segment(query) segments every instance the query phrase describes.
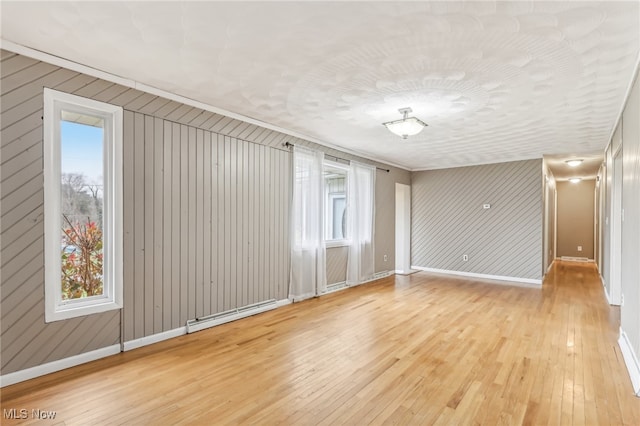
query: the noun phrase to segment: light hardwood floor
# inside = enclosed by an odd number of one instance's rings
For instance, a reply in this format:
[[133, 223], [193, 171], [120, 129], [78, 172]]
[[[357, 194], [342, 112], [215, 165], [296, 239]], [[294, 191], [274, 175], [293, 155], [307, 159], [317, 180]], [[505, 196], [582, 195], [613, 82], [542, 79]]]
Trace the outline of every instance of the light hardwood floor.
[[232, 423], [255, 424], [487, 424], [621, 424], [640, 425], [640, 399], [634, 397], [617, 342], [618, 310], [607, 305], [594, 265], [557, 261], [541, 290], [424, 273], [389, 278], [115, 356], [2, 389], [2, 408], [56, 410], [56, 419], [45, 424], [209, 424]]

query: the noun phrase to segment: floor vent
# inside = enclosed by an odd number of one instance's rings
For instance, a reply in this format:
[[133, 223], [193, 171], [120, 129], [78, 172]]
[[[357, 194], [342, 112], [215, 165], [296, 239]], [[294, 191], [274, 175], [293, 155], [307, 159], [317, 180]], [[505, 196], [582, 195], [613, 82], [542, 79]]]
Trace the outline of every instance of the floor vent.
[[257, 314], [263, 312], [274, 309], [278, 307], [275, 298], [267, 301], [241, 307], [227, 311], [187, 321], [187, 333], [191, 333], [215, 326]]

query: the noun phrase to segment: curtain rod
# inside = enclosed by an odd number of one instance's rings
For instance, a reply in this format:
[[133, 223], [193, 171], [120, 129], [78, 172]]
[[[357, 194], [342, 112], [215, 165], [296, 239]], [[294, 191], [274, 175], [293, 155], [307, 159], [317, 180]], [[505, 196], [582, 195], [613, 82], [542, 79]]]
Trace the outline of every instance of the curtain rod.
[[[346, 159], [334, 156], [334, 155], [329, 154], [325, 154], [325, 156], [328, 156], [333, 158], [337, 160], [341, 160], [346, 162], [350, 162], [351, 160]], [[296, 146], [295, 145], [289, 142], [286, 142], [282, 144], [286, 147], [288, 148]], [[379, 167], [376, 166], [376, 169], [379, 170], [384, 171], [388, 173], [390, 172], [390, 169], [387, 169]]]

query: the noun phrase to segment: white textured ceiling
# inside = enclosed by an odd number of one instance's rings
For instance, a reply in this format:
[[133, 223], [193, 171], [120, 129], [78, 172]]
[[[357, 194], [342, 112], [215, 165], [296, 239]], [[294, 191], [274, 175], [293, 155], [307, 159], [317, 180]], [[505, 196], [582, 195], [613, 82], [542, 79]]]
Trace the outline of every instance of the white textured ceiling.
[[[535, 158], [550, 155], [592, 153], [605, 147], [622, 105], [639, 52], [639, 2], [514, 1], [504, 2], [161, 2], [44, 2], [2, 2], [2, 39], [33, 48], [309, 136], [372, 157], [417, 170]], [[430, 125], [420, 134], [405, 141], [387, 131], [380, 123], [400, 118], [397, 108], [412, 107], [416, 116]]]

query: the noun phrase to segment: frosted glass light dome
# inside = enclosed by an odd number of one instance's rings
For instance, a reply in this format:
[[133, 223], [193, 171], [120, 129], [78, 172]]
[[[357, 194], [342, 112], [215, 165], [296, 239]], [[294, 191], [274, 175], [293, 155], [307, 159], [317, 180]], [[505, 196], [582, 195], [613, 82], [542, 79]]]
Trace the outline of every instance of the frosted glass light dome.
[[408, 113], [412, 112], [411, 108], [403, 108], [398, 111], [403, 114], [403, 118], [399, 120], [384, 123], [382, 124], [390, 131], [406, 140], [408, 136], [413, 136], [421, 132], [427, 124], [415, 117], [408, 117]]

